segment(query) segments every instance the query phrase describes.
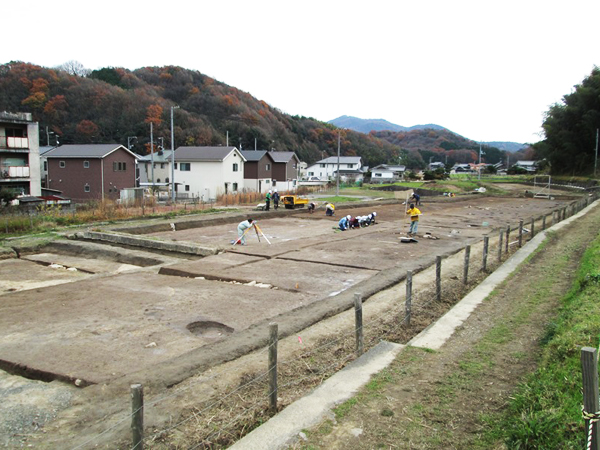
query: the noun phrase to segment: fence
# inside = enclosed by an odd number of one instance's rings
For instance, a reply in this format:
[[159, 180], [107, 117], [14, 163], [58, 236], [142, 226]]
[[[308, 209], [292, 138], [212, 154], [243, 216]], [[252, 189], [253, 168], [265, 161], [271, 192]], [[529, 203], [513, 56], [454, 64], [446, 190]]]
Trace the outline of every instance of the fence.
[[[536, 224], [543, 230], [574, 214], [590, 204], [589, 197], [550, 213], [530, 220], [531, 228], [527, 230], [522, 219], [515, 228], [510, 226], [484, 238], [482, 245], [469, 245], [449, 257], [436, 256], [434, 265], [419, 272], [407, 270], [402, 296], [402, 285], [392, 288], [394, 303], [391, 309], [384, 304], [379, 305], [379, 293], [365, 306], [361, 292], [354, 293], [354, 309], [340, 315], [352, 322], [350, 315], [354, 313], [354, 326], [345, 326], [342, 319], [336, 316], [323, 326], [335, 329], [336, 337], [317, 340], [311, 349], [289, 350], [297, 336], [282, 341], [286, 349], [284, 359], [278, 350], [280, 343], [277, 323], [271, 323], [265, 333], [268, 337], [268, 345], [254, 354], [227, 364], [223, 371], [241, 373], [241, 381], [237, 386], [224, 389], [217, 395], [212, 395], [212, 382], [222, 379], [224, 373], [216, 369], [187, 382], [173, 392], [144, 403], [143, 386], [136, 384], [131, 386], [131, 412], [106, 420], [114, 422], [102, 432], [77, 445], [74, 449], [89, 448], [101, 444], [104, 436], [116, 431], [126, 433], [126, 424], [130, 423], [130, 448], [141, 450], [145, 443], [155, 445], [166, 444], [176, 431], [179, 444], [191, 449], [227, 447], [260, 423], [319, 384], [329, 376], [382, 340], [406, 342], [440, 316], [465, 294], [469, 288], [477, 284], [529, 238], [533, 238]], [[144, 413], [154, 407], [154, 417], [171, 416], [170, 406], [174, 400], [183, 396], [189, 401], [196, 396], [197, 404], [179, 416], [178, 420], [168, 426], [144, 428]], [[248, 373], [250, 357], [253, 361], [264, 359], [264, 369]], [[586, 406], [586, 411], [597, 411], [597, 404]], [[509, 239], [513, 230], [519, 233], [513, 242]], [[182, 444], [181, 435], [189, 436], [189, 442]], [[298, 336], [298, 345], [303, 345], [302, 338]]]

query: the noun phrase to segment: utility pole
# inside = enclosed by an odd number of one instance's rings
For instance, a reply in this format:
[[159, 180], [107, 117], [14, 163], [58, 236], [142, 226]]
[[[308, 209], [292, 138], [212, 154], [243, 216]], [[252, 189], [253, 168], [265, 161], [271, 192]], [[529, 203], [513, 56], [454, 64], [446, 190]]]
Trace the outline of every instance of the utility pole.
[[338, 131], [338, 139], [337, 160], [337, 170], [336, 191], [336, 196], [339, 196], [339, 191], [340, 171], [340, 149], [341, 135], [341, 131]]
[[599, 132], [600, 130], [597, 128], [596, 138], [595, 155], [594, 173], [594, 177], [596, 177], [597, 169], [598, 154], [598, 150]]
[[480, 142], [479, 151], [479, 155], [478, 172], [478, 180], [482, 179], [481, 178], [481, 163], [482, 147]]
[[174, 143], [174, 128], [173, 123], [174, 109], [178, 109], [180, 106], [171, 106], [171, 199], [174, 204], [176, 200], [175, 190], [174, 169], [175, 162], [174, 151], [175, 146]]
[[151, 143], [151, 170], [152, 186], [153, 196], [154, 194], [154, 156], [153, 147], [154, 149], [153, 142], [153, 122], [150, 122]]

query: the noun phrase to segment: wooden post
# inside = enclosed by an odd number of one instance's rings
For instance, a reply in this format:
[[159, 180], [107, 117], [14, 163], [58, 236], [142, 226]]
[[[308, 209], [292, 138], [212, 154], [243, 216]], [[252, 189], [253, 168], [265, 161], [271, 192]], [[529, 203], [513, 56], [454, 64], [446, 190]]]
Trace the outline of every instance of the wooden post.
[[535, 234], [535, 218], [532, 218], [531, 221], [531, 235], [530, 240], [534, 238]]
[[143, 450], [144, 429], [143, 424], [143, 416], [144, 412], [143, 399], [143, 386], [140, 384], [132, 384], [130, 387], [132, 402], [132, 419], [131, 424], [133, 448], [137, 450]]
[[546, 214], [544, 214], [542, 218], [542, 230], [545, 230], [546, 228]]
[[[584, 412], [590, 414], [594, 414], [599, 411], [598, 364], [598, 356], [596, 348], [584, 347], [581, 350], [582, 379], [583, 383], [583, 390]], [[586, 448], [593, 450], [600, 450], [600, 440], [598, 437], [598, 422], [591, 423], [591, 437], [589, 433], [590, 419], [585, 420], [586, 425], [585, 428], [587, 437], [586, 441], [588, 445]]]
[[510, 229], [510, 225], [508, 225], [506, 231], [506, 236], [505, 249], [505, 253], [508, 254], [509, 248], [509, 241]]
[[518, 241], [518, 245], [520, 249], [522, 246], [523, 228], [523, 222], [522, 218], [519, 222], [519, 228]]
[[269, 326], [270, 331], [269, 344], [269, 368], [268, 366], [269, 374], [269, 392], [270, 412], [274, 415], [277, 411], [277, 396], [278, 392], [277, 381], [277, 357], [278, 335], [278, 323], [270, 323]]
[[440, 256], [436, 256], [436, 300], [441, 303], [441, 275], [442, 257]]
[[465, 286], [468, 282], [468, 272], [469, 268], [470, 250], [470, 245], [467, 245], [465, 248], [464, 266], [463, 283]]
[[406, 282], [406, 295], [405, 310], [406, 322], [408, 326], [410, 326], [411, 316], [412, 291], [412, 271], [407, 271]]
[[363, 354], [364, 350], [363, 320], [362, 311], [362, 295], [359, 293], [354, 293], [355, 319], [355, 327], [356, 345], [356, 349], [357, 357], [359, 357]]
[[486, 272], [487, 268], [487, 260], [489, 244], [489, 237], [485, 235], [484, 239], [483, 248], [483, 252], [482, 271]]
[[502, 262], [501, 261], [502, 254], [503, 240], [503, 233], [504, 232], [500, 231], [499, 236], [498, 255], [498, 263]]

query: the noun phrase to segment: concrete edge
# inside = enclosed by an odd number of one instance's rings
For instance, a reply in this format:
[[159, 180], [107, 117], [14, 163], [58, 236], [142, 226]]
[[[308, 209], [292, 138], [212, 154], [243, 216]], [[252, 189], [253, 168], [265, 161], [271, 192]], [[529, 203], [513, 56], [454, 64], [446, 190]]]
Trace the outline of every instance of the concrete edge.
[[383, 341], [328, 379], [312, 392], [293, 403], [261, 426], [257, 428], [229, 448], [246, 450], [279, 449], [285, 447], [304, 429], [314, 426], [324, 419], [329, 411], [337, 405], [351, 398], [377, 373], [389, 365], [405, 346]]

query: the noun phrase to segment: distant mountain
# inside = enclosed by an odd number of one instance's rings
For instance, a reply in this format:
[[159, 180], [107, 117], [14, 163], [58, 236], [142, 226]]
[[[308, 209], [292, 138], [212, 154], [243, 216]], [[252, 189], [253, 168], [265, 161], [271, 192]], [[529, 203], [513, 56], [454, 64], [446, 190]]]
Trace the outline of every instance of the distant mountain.
[[358, 132], [367, 133], [371, 131], [390, 131], [403, 132], [415, 130], [431, 129], [438, 130], [444, 130], [445, 128], [435, 124], [417, 125], [410, 127], [401, 126], [382, 119], [362, 119], [345, 115], [327, 122], [340, 128], [351, 129]]
[[[405, 132], [416, 130], [423, 130], [428, 129], [449, 131], [447, 128], [434, 124], [417, 125], [409, 127], [400, 126], [383, 119], [361, 119], [356, 117], [344, 115], [328, 122], [340, 128], [349, 129], [367, 134], [373, 131], [377, 132], [382, 131]], [[504, 151], [515, 152], [527, 148], [527, 145], [513, 142], [501, 142], [494, 141], [490, 142], [483, 142], [484, 145], [497, 148]]]
[[529, 147], [529, 145], [512, 142], [499, 142], [493, 141], [491, 142], [484, 142], [483, 144], [490, 146], [495, 147], [501, 150], [507, 151], [513, 153], [524, 149]]

